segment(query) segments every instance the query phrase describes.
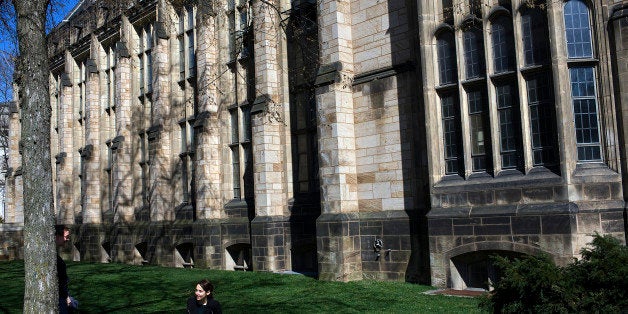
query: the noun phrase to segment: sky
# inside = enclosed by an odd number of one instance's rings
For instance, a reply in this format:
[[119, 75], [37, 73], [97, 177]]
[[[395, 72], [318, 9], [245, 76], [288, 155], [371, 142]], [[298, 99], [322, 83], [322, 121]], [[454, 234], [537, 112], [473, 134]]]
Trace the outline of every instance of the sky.
[[[4, 82], [0, 82], [0, 89], [8, 89], [5, 91], [0, 91], [0, 102], [8, 101], [12, 101], [12, 93], [10, 80], [12, 76], [12, 62], [7, 61], [15, 51], [15, 43], [12, 37], [14, 37], [14, 33], [9, 33], [9, 31], [0, 32], [0, 71], [6, 72], [8, 75], [2, 75], [0, 78]], [[51, 20], [55, 25], [59, 24], [63, 19], [74, 7], [80, 0], [53, 0], [52, 2], [54, 6], [53, 13]]]

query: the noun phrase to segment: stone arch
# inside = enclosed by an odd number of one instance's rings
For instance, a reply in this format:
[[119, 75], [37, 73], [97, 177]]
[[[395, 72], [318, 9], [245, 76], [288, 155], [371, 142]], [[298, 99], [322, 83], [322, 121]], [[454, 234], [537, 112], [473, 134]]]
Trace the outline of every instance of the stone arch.
[[238, 241], [232, 243], [225, 246], [225, 270], [231, 270], [252, 271], [252, 247], [250, 243], [244, 242], [236, 242]]
[[447, 286], [456, 289], [483, 289], [490, 290], [492, 281], [493, 283], [500, 276], [490, 260], [491, 255], [497, 255], [509, 258], [521, 257], [527, 255], [537, 255], [542, 253], [546, 253], [555, 258], [552, 254], [537, 247], [525, 244], [519, 243], [495, 241], [486, 241], [467, 244], [452, 249], [444, 253], [445, 259], [448, 263], [447, 274]]
[[183, 242], [176, 245], [173, 253], [174, 255], [174, 266], [181, 268], [194, 268], [194, 244], [191, 242]]

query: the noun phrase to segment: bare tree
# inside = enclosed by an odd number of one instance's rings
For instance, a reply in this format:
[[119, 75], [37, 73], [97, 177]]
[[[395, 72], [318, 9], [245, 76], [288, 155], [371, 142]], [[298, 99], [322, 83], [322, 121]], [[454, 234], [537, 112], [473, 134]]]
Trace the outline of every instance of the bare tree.
[[54, 225], [55, 221], [53, 208], [52, 173], [50, 151], [50, 129], [51, 111], [49, 94], [47, 46], [46, 37], [46, 16], [50, 0], [32, 0], [26, 1], [12, 0], [15, 12], [19, 56], [16, 60], [15, 78], [18, 89], [21, 108], [23, 155], [29, 158], [23, 158], [24, 210], [24, 238], [25, 280], [24, 313], [58, 313], [58, 297], [56, 267], [56, 251], [54, 237]]

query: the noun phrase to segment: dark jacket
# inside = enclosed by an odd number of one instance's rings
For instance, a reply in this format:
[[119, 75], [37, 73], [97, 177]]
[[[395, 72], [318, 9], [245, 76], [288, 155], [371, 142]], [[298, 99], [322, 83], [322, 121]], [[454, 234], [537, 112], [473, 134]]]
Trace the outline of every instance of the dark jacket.
[[220, 303], [212, 298], [208, 297], [206, 305], [199, 305], [196, 301], [195, 297], [190, 297], [187, 301], [187, 313], [194, 314], [198, 313], [213, 314], [222, 314]]
[[68, 296], [69, 295], [68, 288], [68, 283], [69, 279], [68, 277], [66, 264], [62, 258], [58, 255], [57, 256], [57, 269], [58, 279], [59, 299], [65, 300]]

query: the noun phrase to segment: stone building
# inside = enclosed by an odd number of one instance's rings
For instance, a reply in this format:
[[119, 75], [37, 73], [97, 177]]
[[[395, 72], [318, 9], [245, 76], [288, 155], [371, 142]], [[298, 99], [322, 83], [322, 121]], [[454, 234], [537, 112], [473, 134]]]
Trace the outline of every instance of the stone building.
[[[139, 0], [128, 5], [117, 2], [83, 0], [49, 36], [55, 208], [59, 222], [73, 225], [73, 245], [66, 257], [78, 260], [222, 269], [312, 273], [324, 280], [403, 280], [457, 288], [484, 287], [497, 276], [488, 258], [492, 253], [511, 257], [546, 252], [561, 265], [571, 260], [596, 232], [615, 235], [625, 241], [628, 159], [624, 116], [628, 117], [628, 1], [609, 0], [483, 0], [402, 1], [270, 0], [183, 1]], [[22, 198], [19, 147], [19, 108], [12, 113], [7, 208], [13, 224], [20, 225]]]

